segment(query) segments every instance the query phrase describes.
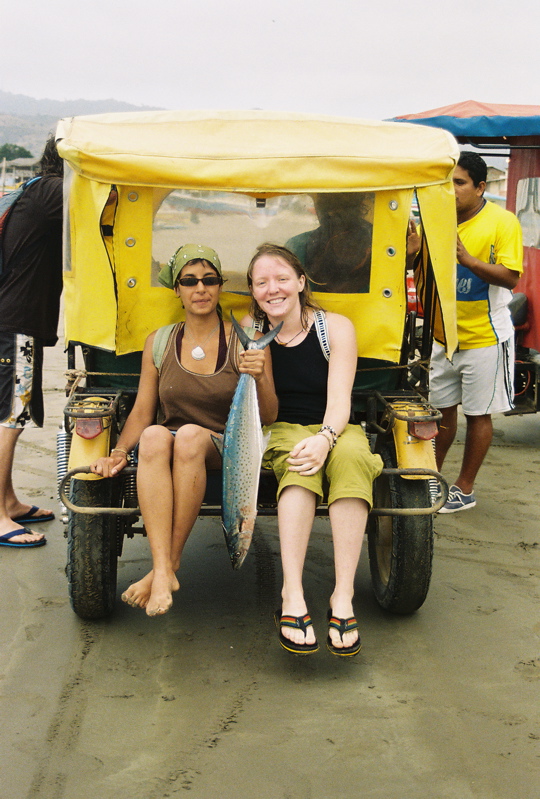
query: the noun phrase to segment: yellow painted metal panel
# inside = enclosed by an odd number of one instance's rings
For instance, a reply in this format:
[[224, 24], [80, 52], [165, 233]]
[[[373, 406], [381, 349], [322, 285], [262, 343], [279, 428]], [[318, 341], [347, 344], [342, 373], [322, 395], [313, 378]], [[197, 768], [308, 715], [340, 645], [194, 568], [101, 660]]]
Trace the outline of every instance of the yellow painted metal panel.
[[[409, 434], [408, 429], [408, 422], [403, 420], [395, 419], [392, 431], [396, 449], [397, 464], [398, 468], [424, 468], [437, 471], [434, 450], [432, 440], [423, 440]], [[421, 479], [429, 479], [428, 477], [418, 476], [408, 476], [404, 479], [416, 480]]]

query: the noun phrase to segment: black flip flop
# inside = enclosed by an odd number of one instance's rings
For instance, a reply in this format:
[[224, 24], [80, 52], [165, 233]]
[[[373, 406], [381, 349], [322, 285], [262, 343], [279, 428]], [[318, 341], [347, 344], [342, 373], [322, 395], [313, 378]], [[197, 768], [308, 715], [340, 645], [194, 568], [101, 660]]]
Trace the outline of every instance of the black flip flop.
[[[330, 609], [327, 614], [328, 618], [329, 627], [338, 631], [343, 642], [343, 633], [351, 632], [358, 629], [358, 624], [355, 617], [350, 617], [346, 619], [342, 619], [333, 615]], [[327, 647], [332, 654], [342, 657], [353, 656], [360, 652], [362, 645], [359, 634], [356, 642], [349, 647], [343, 647], [339, 648], [334, 646], [329, 634], [327, 640]]]
[[295, 617], [282, 614], [281, 609], [275, 611], [274, 618], [278, 632], [280, 644], [286, 650], [292, 653], [302, 655], [311, 654], [319, 650], [319, 646], [316, 640], [314, 644], [297, 644], [284, 636], [281, 631], [282, 626], [290, 627], [296, 629], [300, 629], [306, 636], [307, 628], [313, 624], [310, 615], [306, 614], [302, 617]]

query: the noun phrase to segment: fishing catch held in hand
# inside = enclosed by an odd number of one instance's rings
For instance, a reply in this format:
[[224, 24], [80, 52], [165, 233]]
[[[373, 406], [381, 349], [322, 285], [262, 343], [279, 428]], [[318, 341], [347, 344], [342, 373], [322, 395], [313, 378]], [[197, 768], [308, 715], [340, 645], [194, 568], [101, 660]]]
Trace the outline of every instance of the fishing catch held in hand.
[[[229, 554], [234, 569], [240, 568], [249, 549], [257, 514], [257, 501], [261, 464], [270, 435], [263, 435], [260, 418], [256, 382], [253, 376], [243, 372], [240, 376], [222, 438], [211, 436], [222, 457], [222, 524]], [[256, 340], [250, 338], [231, 313], [232, 324], [244, 349], [264, 349], [279, 333], [281, 323], [262, 337]]]

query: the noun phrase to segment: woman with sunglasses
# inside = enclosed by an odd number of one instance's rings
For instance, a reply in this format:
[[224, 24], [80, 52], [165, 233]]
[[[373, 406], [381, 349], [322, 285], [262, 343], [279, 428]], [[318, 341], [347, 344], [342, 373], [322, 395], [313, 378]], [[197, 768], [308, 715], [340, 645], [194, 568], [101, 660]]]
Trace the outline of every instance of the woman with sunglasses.
[[361, 643], [353, 608], [354, 581], [372, 496], [372, 483], [383, 467], [380, 455], [372, 454], [362, 426], [350, 423], [352, 390], [357, 364], [357, 347], [355, 330], [350, 320], [340, 314], [323, 312], [310, 296], [306, 273], [298, 257], [286, 248], [273, 244], [263, 244], [257, 250], [248, 268], [247, 279], [252, 296], [251, 317], [243, 320], [265, 332], [283, 323], [279, 334], [270, 344], [274, 379], [280, 409], [262, 465], [273, 469], [278, 481], [278, 522], [283, 573], [282, 605], [275, 615], [281, 646], [294, 654], [307, 654], [317, 651], [318, 644], [305, 600], [302, 580], [304, 563], [317, 504], [327, 492], [334, 549], [335, 585], [329, 602], [327, 647], [336, 656], [354, 656], [360, 651]]
[[231, 324], [221, 318], [219, 302], [223, 281], [219, 256], [210, 247], [189, 244], [180, 247], [160, 273], [159, 282], [173, 290], [185, 309], [185, 321], [154, 332], [147, 339], [143, 352], [141, 376], [136, 401], [115, 447], [108, 457], [97, 460], [92, 466], [92, 472], [106, 477], [113, 476], [126, 466], [129, 452], [139, 443], [137, 481], [139, 502], [152, 554], [153, 566], [151, 571], [125, 591], [121, 598], [128, 604], [145, 609], [149, 616], [162, 615], [172, 606], [172, 594], [180, 588], [177, 576], [183, 548], [197, 518], [205, 494], [207, 469], [219, 469], [222, 462], [210, 435], [223, 432], [240, 373], [250, 373], [256, 380], [262, 424], [270, 424], [277, 416], [277, 404], [269, 359], [264, 350], [239, 351], [239, 342]]

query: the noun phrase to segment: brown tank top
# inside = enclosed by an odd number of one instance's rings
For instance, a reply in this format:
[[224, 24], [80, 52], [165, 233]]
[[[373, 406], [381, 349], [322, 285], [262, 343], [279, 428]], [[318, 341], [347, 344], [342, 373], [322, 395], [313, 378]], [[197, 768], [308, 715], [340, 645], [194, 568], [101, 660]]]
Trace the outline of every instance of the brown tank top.
[[231, 331], [225, 362], [215, 373], [207, 375], [197, 374], [189, 371], [179, 363], [175, 343], [180, 325], [176, 325], [171, 332], [165, 349], [159, 374], [160, 423], [173, 431], [185, 424], [191, 423], [199, 425], [216, 432], [223, 432], [239, 377], [238, 364], [238, 351], [239, 343], [235, 331]]

